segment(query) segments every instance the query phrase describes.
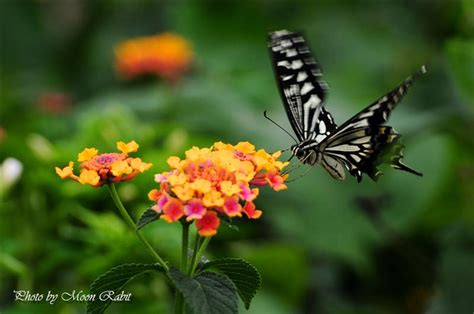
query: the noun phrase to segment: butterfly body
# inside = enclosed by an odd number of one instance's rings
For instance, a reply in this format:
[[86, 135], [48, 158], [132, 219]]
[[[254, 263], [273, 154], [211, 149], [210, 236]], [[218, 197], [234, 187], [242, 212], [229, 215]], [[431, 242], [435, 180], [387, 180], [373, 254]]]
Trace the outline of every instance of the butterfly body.
[[394, 89], [339, 126], [336, 125], [332, 116], [325, 108], [325, 101], [328, 88], [318, 64], [315, 60], [302, 34], [284, 30], [269, 34], [269, 46], [273, 61], [274, 70], [279, 89], [289, 120], [298, 140], [297, 144], [291, 147], [292, 154], [305, 164], [313, 166], [320, 164], [336, 179], [344, 180], [346, 170], [360, 182], [363, 172], [375, 181], [382, 173], [376, 167], [383, 163], [388, 163], [394, 168], [418, 175], [422, 174], [404, 165], [401, 161], [403, 156], [401, 151], [403, 147], [399, 142], [400, 135], [391, 127], [385, 125], [391, 112], [401, 99], [417, 77], [426, 72], [424, 66]]

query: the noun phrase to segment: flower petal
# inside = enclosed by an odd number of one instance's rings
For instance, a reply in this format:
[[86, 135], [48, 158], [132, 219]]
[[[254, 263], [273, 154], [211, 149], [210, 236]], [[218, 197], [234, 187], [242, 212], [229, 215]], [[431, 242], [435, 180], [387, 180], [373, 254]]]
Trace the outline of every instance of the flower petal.
[[168, 222], [173, 222], [179, 220], [184, 214], [183, 207], [182, 203], [178, 200], [174, 198], [171, 198], [165, 205], [163, 208], [163, 215], [160, 216], [161, 219], [163, 219]]
[[82, 170], [80, 175], [79, 178], [79, 182], [82, 184], [89, 184], [93, 186], [97, 186], [99, 184], [100, 178], [96, 171], [92, 170]]
[[122, 141], [120, 141], [116, 143], [117, 147], [122, 153], [126, 154], [137, 151], [139, 147], [139, 145], [133, 140], [132, 142], [126, 143]]
[[123, 175], [127, 175], [133, 172], [133, 168], [131, 167], [130, 166], [127, 161], [123, 160], [121, 161], [116, 161], [112, 163], [111, 167], [111, 171], [114, 176], [118, 177]]
[[194, 193], [194, 191], [189, 183], [186, 183], [186, 184], [173, 187], [172, 190], [179, 199], [183, 201], [187, 201], [191, 199], [193, 197]]
[[168, 164], [171, 168], [176, 169], [179, 167], [180, 162], [180, 158], [176, 156], [172, 156], [168, 158], [167, 161]]
[[189, 220], [197, 219], [201, 219], [206, 212], [206, 208], [203, 205], [201, 200], [199, 199], [192, 199], [186, 204], [184, 208], [184, 212], [187, 217], [186, 220], [191, 221]]
[[91, 159], [97, 155], [98, 154], [98, 150], [95, 148], [85, 148], [82, 152], [78, 154], [78, 161], [81, 162], [87, 161]]
[[141, 173], [142, 173], [152, 167], [152, 164], [143, 162], [140, 158], [133, 158], [130, 164], [133, 169], [138, 171]]
[[220, 207], [224, 205], [224, 200], [220, 192], [213, 190], [208, 193], [205, 194], [203, 198], [203, 204], [207, 207]]
[[234, 184], [230, 181], [222, 181], [220, 185], [221, 191], [224, 195], [229, 196], [235, 195], [239, 193], [241, 189], [240, 188], [237, 184]]
[[207, 193], [211, 191], [211, 182], [205, 179], [196, 179], [195, 181], [191, 183], [191, 188], [200, 193], [204, 193], [203, 194]]
[[220, 220], [218, 217], [216, 212], [212, 211], [207, 211], [205, 215], [200, 219], [196, 221], [196, 227], [198, 230], [199, 235], [206, 237], [214, 236], [217, 232], [218, 227], [219, 228], [220, 224]]
[[242, 210], [247, 215], [249, 219], [257, 219], [262, 215], [262, 211], [260, 210], [256, 210], [256, 207], [254, 203], [252, 202], [247, 202], [244, 206]]
[[69, 177], [73, 176], [73, 167], [74, 163], [71, 161], [68, 166], [67, 166], [62, 169], [58, 167], [55, 167], [55, 170], [57, 174], [61, 177], [61, 179], [69, 178]]
[[226, 214], [230, 217], [241, 216], [242, 206], [239, 204], [238, 199], [237, 197], [233, 197], [225, 199], [223, 209]]
[[152, 189], [148, 194], [148, 196], [149, 200], [154, 201], [158, 201], [162, 194], [159, 190], [155, 189]]

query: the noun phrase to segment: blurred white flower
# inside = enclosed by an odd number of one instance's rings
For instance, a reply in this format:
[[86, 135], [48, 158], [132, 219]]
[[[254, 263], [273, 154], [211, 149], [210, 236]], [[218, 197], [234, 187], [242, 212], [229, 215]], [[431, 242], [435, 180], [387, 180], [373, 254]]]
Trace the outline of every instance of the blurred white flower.
[[0, 166], [0, 182], [3, 190], [8, 188], [18, 181], [21, 176], [23, 169], [23, 164], [17, 159], [11, 157], [7, 157]]

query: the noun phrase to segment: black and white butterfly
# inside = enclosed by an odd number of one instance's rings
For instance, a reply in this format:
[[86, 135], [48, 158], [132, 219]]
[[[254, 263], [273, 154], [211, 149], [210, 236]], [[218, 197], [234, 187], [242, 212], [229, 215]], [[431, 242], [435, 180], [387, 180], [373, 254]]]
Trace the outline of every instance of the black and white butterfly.
[[338, 127], [332, 116], [324, 107], [328, 89], [328, 85], [323, 79], [320, 67], [314, 58], [302, 34], [285, 30], [269, 33], [268, 43], [273, 62], [273, 66], [281, 97], [292, 127], [299, 142], [291, 147], [292, 154], [303, 163], [311, 165], [321, 164], [335, 179], [345, 180], [345, 169], [360, 182], [364, 172], [375, 181], [383, 173], [376, 167], [382, 163], [389, 163], [393, 168], [405, 171], [421, 176], [422, 174], [401, 163], [403, 146], [399, 142], [400, 135], [392, 127], [384, 125], [387, 121], [391, 112], [417, 78], [427, 70], [424, 66], [391, 91]]

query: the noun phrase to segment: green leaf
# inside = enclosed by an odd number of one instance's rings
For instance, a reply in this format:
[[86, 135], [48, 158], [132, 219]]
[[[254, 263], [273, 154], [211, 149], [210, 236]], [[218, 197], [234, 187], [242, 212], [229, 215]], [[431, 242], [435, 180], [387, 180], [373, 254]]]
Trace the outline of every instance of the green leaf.
[[154, 222], [152, 221], [158, 220], [161, 214], [152, 209], [147, 209], [141, 216], [138, 221], [136, 227], [136, 231], [140, 230], [142, 228], [149, 223]]
[[188, 277], [173, 267], [169, 272], [170, 276], [178, 290], [182, 293], [191, 313], [198, 314], [217, 314], [238, 313], [238, 308], [237, 293], [236, 288], [232, 282], [225, 276], [211, 272], [203, 272], [193, 278]]
[[111, 300], [108, 299], [104, 301], [100, 301], [100, 294], [105, 291], [112, 291], [116, 294], [131, 280], [137, 276], [146, 272], [154, 270], [161, 272], [165, 272], [164, 268], [158, 264], [124, 264], [115, 267], [98, 277], [92, 284], [90, 288], [90, 294], [95, 294], [96, 296], [95, 301], [88, 302], [87, 309], [87, 313], [103, 313], [107, 307], [111, 304]]
[[257, 269], [251, 264], [245, 260], [240, 258], [223, 258], [206, 263], [202, 268], [202, 270], [213, 267], [225, 274], [235, 285], [238, 291], [240, 297], [244, 303], [246, 309], [249, 309], [251, 301], [254, 296], [261, 285], [261, 276]]

